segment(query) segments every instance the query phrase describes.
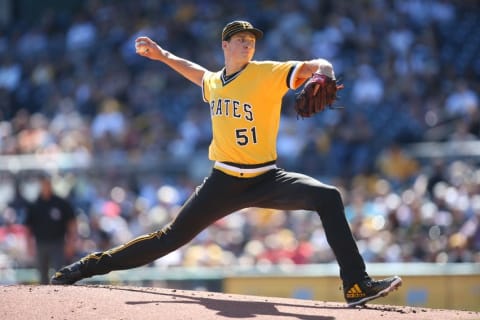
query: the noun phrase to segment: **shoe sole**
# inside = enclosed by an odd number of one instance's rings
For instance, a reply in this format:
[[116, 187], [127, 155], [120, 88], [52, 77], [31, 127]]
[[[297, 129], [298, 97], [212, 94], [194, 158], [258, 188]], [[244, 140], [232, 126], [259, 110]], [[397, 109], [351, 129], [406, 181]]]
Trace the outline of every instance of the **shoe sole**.
[[393, 291], [398, 289], [402, 284], [402, 279], [398, 277], [398, 278], [393, 281], [390, 285], [390, 286], [379, 292], [376, 295], [367, 297], [358, 301], [353, 302], [349, 303], [348, 304], [349, 307], [364, 306], [367, 302], [378, 298], [387, 296], [389, 293]]

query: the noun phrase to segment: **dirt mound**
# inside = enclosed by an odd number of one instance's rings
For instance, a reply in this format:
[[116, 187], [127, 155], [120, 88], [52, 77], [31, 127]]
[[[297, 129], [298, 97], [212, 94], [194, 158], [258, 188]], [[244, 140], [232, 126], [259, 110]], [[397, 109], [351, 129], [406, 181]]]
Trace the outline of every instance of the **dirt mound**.
[[16, 320], [31, 319], [92, 319], [96, 320], [105, 319], [170, 319], [203, 319], [278, 319], [327, 320], [334, 319], [351, 320], [396, 319], [407, 320], [430, 319], [435, 320], [446, 319], [450, 320], [461, 319], [480, 319], [480, 313], [471, 311], [448, 310], [380, 305], [372, 305], [365, 308], [349, 308], [343, 303], [338, 303], [293, 299], [228, 294], [220, 293], [145, 287], [76, 285], [72, 286], [46, 286], [16, 285], [1, 287], [0, 319]]

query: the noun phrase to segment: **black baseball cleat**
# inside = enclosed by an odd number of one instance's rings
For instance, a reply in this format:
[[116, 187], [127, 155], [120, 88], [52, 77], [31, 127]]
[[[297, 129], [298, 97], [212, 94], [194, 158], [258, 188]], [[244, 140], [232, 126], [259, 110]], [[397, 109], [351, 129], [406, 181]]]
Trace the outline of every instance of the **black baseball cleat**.
[[76, 262], [62, 268], [55, 273], [50, 280], [50, 284], [55, 285], [70, 285], [86, 277], [82, 273], [82, 266], [83, 264], [81, 260]]
[[402, 283], [402, 279], [398, 276], [394, 276], [392, 277], [380, 280], [375, 280], [368, 278], [348, 286], [344, 286], [344, 296], [346, 300], [349, 307], [362, 306], [366, 304], [366, 302], [388, 295], [392, 291], [396, 290], [400, 287]]

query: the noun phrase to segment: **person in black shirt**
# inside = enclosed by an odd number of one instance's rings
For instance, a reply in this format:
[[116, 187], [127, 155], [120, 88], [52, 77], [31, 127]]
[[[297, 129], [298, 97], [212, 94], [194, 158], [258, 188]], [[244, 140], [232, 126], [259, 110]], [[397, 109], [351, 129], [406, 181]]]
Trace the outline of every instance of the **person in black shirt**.
[[67, 200], [56, 195], [53, 190], [51, 178], [47, 175], [40, 176], [40, 193], [37, 199], [27, 207], [25, 223], [34, 239], [36, 243], [37, 267], [40, 274], [40, 284], [49, 284], [49, 269], [53, 268], [56, 270], [67, 262], [67, 256], [73, 257], [74, 251], [74, 244], [77, 233], [76, 224], [76, 219], [73, 207]]

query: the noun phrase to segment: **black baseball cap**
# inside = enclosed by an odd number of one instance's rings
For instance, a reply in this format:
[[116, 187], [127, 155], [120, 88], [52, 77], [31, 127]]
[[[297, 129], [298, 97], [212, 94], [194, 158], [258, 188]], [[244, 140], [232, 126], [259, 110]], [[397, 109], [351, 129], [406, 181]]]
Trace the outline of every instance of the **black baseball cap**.
[[229, 23], [223, 28], [222, 35], [222, 40], [228, 40], [230, 37], [239, 32], [246, 31], [250, 32], [254, 35], [257, 40], [261, 39], [263, 36], [263, 32], [260, 30], [256, 28], [249, 22], [240, 20], [236, 20]]

